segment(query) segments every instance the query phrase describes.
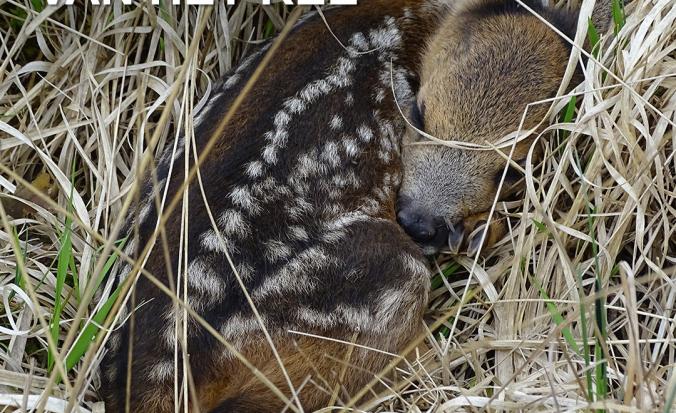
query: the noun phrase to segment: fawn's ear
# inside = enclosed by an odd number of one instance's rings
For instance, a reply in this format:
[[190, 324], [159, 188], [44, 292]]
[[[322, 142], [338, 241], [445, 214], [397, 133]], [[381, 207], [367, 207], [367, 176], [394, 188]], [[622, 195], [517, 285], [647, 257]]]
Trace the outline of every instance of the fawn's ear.
[[[579, 14], [579, 10], [571, 11], [550, 7], [546, 7], [542, 12], [542, 16], [559, 30], [571, 39], [574, 39], [577, 29]], [[591, 17], [591, 22], [599, 34], [605, 33], [610, 28], [612, 21], [612, 0], [596, 0]]]
[[595, 28], [600, 34], [604, 33], [610, 29], [612, 21], [612, 0], [596, 0], [592, 14], [591, 18]]
[[[596, 0], [591, 17], [591, 22], [599, 34], [605, 33], [610, 28], [612, 21], [612, 0]], [[573, 38], [575, 34], [579, 12], [575, 10], [574, 15], [574, 24], [568, 28], [569, 32], [562, 30], [571, 38]], [[561, 11], [565, 13], [571, 13], [569, 12]]]

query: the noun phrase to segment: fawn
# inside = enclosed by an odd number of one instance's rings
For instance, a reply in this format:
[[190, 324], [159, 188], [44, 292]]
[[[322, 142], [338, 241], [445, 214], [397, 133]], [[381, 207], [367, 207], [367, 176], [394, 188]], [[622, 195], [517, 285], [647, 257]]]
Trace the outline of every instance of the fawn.
[[[102, 366], [102, 390], [108, 411], [167, 412], [187, 403], [192, 412], [275, 412], [287, 408], [319, 409], [337, 397], [344, 402], [365, 385], [423, 329], [422, 315], [428, 298], [430, 272], [425, 257], [448, 242], [452, 249], [476, 249], [479, 242], [464, 235], [478, 225], [497, 193], [495, 178], [506, 162], [493, 152], [469, 152], [437, 145], [415, 145], [421, 139], [399, 112], [403, 107], [413, 125], [443, 139], [471, 141], [497, 140], [516, 127], [527, 103], [551, 96], [557, 91], [571, 47], [535, 16], [511, 0], [361, 0], [360, 5], [326, 9], [325, 18], [342, 45], [333, 38], [322, 18], [313, 12], [296, 25], [275, 55], [276, 63], [259, 78], [200, 169], [201, 185], [193, 183], [187, 192], [190, 221], [181, 223], [180, 212], [174, 212], [165, 226], [168, 255], [156, 244], [146, 258], [145, 268], [176, 292], [232, 346], [227, 347], [198, 324], [185, 319], [173, 300], [141, 275], [135, 285], [134, 301], [127, 304], [134, 327], [127, 322], [112, 334]], [[184, 153], [182, 138], [173, 157], [170, 148], [158, 162], [156, 186], [148, 179], [141, 202], [129, 228], [130, 239], [124, 251], [133, 256], [149, 241], [159, 219], [153, 194], [166, 185], [171, 196], [181, 186], [186, 155], [192, 164], [195, 153]], [[198, 154], [269, 48], [266, 44], [217, 85], [205, 109], [195, 118], [195, 147]], [[569, 36], [575, 33], [576, 14], [531, 4], [536, 11]], [[186, 373], [192, 389], [188, 397], [175, 398], [175, 379], [181, 384]], [[500, 229], [490, 229], [487, 246], [500, 236]], [[132, 269], [126, 264], [117, 271], [121, 281]], [[187, 348], [181, 350], [178, 334], [187, 334]], [[536, 111], [528, 118], [529, 125], [544, 114]], [[518, 146], [514, 156], [522, 157], [526, 144]], [[248, 367], [233, 351], [248, 359]], [[274, 353], [265, 334], [274, 342]]]

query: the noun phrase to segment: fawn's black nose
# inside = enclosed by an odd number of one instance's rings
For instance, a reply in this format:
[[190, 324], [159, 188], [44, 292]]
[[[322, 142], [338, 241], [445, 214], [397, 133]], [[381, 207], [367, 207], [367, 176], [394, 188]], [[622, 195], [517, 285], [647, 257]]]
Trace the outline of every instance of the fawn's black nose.
[[402, 209], [397, 214], [397, 219], [399, 223], [408, 235], [410, 235], [417, 243], [426, 243], [434, 239], [437, 234], [437, 225], [436, 221], [433, 217], [423, 214], [411, 209]]

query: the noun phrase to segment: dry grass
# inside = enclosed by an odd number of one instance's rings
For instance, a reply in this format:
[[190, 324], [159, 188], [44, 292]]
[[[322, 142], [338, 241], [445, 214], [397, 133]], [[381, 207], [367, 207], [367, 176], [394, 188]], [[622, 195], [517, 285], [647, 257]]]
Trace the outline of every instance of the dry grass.
[[[512, 235], [486, 259], [441, 257], [429, 311], [431, 351], [399, 372], [400, 382], [390, 384], [395, 391], [374, 399], [361, 409], [372, 411], [475, 411], [490, 410], [561, 411], [599, 409], [609, 411], [669, 411], [676, 396], [674, 318], [676, 291], [676, 173], [674, 122], [676, 118], [676, 0], [635, 0], [628, 5], [626, 23], [615, 36], [603, 36], [600, 55], [585, 64], [585, 81], [574, 90], [578, 110], [563, 116], [571, 97], [554, 98], [550, 127], [539, 139], [547, 154], [543, 164], [527, 169], [528, 188], [520, 201], [497, 204], [495, 214], [512, 216]], [[0, 331], [0, 404], [29, 410], [41, 404], [49, 411], [62, 412], [75, 405], [82, 411], [98, 410], [96, 366], [101, 354], [90, 349], [59, 384], [56, 377], [84, 324], [106, 300], [89, 303], [117, 232], [122, 209], [143, 156], [160, 153], [173, 136], [212, 86], [256, 41], [283, 27], [288, 11], [280, 7], [265, 8], [243, 1], [230, 8], [91, 7], [41, 8], [38, 0], [0, 0], [0, 216], [0, 280], [2, 297]], [[193, 43], [193, 34], [205, 23], [199, 43]], [[171, 88], [182, 75], [189, 87]]]

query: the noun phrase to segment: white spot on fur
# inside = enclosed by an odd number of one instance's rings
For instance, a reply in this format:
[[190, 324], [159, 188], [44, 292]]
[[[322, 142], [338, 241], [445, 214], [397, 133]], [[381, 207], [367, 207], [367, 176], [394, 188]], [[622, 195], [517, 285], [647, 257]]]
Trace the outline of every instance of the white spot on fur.
[[399, 289], [390, 289], [381, 293], [377, 305], [376, 314], [376, 318], [380, 321], [379, 325], [385, 326], [393, 321], [394, 316], [401, 312], [402, 303], [406, 303], [406, 292]]
[[223, 90], [225, 91], [231, 88], [237, 84], [241, 78], [242, 77], [238, 74], [234, 74], [228, 78], [225, 82], [222, 89]]
[[209, 308], [223, 300], [226, 294], [226, 287], [225, 283], [221, 277], [209, 263], [198, 257], [190, 263], [187, 273], [187, 281], [192, 290], [191, 299], [195, 310], [200, 311]]
[[[178, 160], [183, 154], [184, 150], [184, 143], [183, 138], [179, 138], [177, 145], [176, 151], [172, 159], [174, 162]], [[207, 113], [208, 110], [210, 110], [210, 105], [208, 105], [202, 112], [202, 114]], [[199, 125], [199, 121], [196, 121], [195, 125]], [[212, 103], [214, 101], [213, 97], [212, 99]]]
[[122, 282], [130, 273], [132, 269], [132, 268], [131, 264], [125, 263], [120, 269], [118, 272], [119, 276], [119, 282]]
[[303, 154], [299, 156], [296, 168], [295, 167], [296, 171], [300, 177], [305, 178], [321, 173], [327, 173], [327, 168], [326, 164], [318, 161], [316, 155], [317, 154]]
[[338, 115], [334, 115], [330, 122], [330, 125], [331, 129], [335, 130], [339, 130], [341, 129], [343, 125], [343, 121], [341, 117]]
[[263, 152], [263, 158], [265, 162], [271, 165], [272, 165], [276, 164], [277, 160], [277, 148], [273, 145], [269, 145], [267, 146], [266, 146]]
[[[323, 212], [325, 215], [334, 216], [341, 214], [345, 212], [345, 209], [340, 206], [339, 204], [335, 203], [329, 203], [331, 204], [326, 204], [323, 209]], [[332, 237], [330, 236], [325, 239], [329, 239]]]
[[[224, 338], [229, 341], [237, 341], [242, 339], [242, 337], [261, 330], [261, 328], [257, 320], [252, 316], [248, 316], [246, 317], [239, 314], [236, 314], [232, 316], [221, 326], [220, 331]], [[265, 325], [266, 319], [264, 315], [260, 315]]]
[[[143, 204], [139, 213], [139, 222], [144, 223], [148, 217], [152, 207], [156, 201], [156, 199], [159, 199], [161, 195], [163, 195], [166, 183], [166, 178], [165, 178], [157, 182], [157, 185], [154, 185], [152, 190], [148, 195]], [[151, 180], [150, 184], [153, 185]]]
[[266, 139], [270, 140], [272, 145], [279, 147], [282, 147], [286, 145], [288, 141], [288, 131], [280, 129], [273, 134], [272, 133], [266, 134]]
[[349, 74], [354, 71], [355, 67], [354, 61], [348, 58], [340, 57], [337, 64], [335, 73], [334, 73], [327, 78], [329, 83], [336, 87], [340, 88], [344, 88], [352, 84], [352, 80]]
[[270, 42], [262, 47], [257, 51], [251, 55], [245, 58], [240, 65], [236, 70], [236, 73], [240, 73], [247, 69], [253, 62], [253, 61], [264, 53], [270, 48], [271, 44]]
[[288, 258], [292, 253], [291, 248], [281, 241], [279, 240], [272, 240], [265, 243], [265, 256], [270, 262], [274, 263], [282, 259]]
[[275, 128], [282, 129], [287, 127], [291, 118], [290, 118], [289, 114], [282, 110], [283, 111], [279, 111], [275, 116], [274, 121]]
[[349, 212], [351, 213], [344, 214], [333, 220], [326, 222], [323, 226], [325, 232], [322, 236], [322, 240], [329, 243], [335, 243], [341, 240], [347, 236], [346, 230], [352, 225], [358, 222], [364, 222], [370, 220], [371, 218], [362, 212]]
[[339, 190], [341, 189], [333, 188], [329, 188], [328, 193], [329, 198], [332, 200], [337, 200], [343, 196], [343, 191]]
[[235, 236], [245, 237], [251, 234], [251, 229], [249, 225], [245, 220], [243, 215], [238, 211], [231, 209], [226, 209], [220, 216], [218, 220], [219, 225], [222, 229], [224, 236], [228, 237]]
[[290, 197], [294, 194], [293, 193], [289, 187], [285, 185], [279, 185], [274, 188], [273, 189], [274, 193], [279, 197]]
[[277, 185], [276, 181], [275, 180], [273, 177], [267, 177], [263, 183], [262, 182], [262, 187], [267, 190], [270, 191], [274, 190]]
[[142, 223], [146, 221], [151, 210], [152, 205], [151, 200], [146, 200], [148, 201], [144, 202], [139, 212], [139, 221]]
[[299, 177], [297, 173], [293, 173], [295, 174], [291, 174], [287, 180], [293, 191], [297, 195], [301, 197], [306, 196], [309, 190], [309, 185], [306, 179]]
[[361, 212], [351, 212], [333, 220], [329, 221], [324, 224], [324, 228], [328, 231], [331, 231], [344, 229], [356, 223], [361, 222], [368, 222], [371, 218], [367, 215]]
[[[321, 240], [326, 243], [331, 244], [335, 244], [343, 240], [347, 235], [346, 231], [339, 230], [328, 232], [322, 235]], [[334, 203], [326, 209], [329, 209], [335, 205]], [[335, 213], [338, 211], [326, 211], [331, 213]]]
[[381, 103], [384, 101], [386, 94], [385, 89], [379, 88], [376, 93], [375, 99], [377, 103]]
[[373, 138], [373, 132], [368, 126], [364, 125], [361, 125], [357, 130], [357, 134], [361, 141], [366, 143], [370, 142]]
[[293, 114], [298, 114], [302, 112], [306, 109], [306, 106], [304, 102], [300, 99], [296, 97], [295, 97], [287, 99], [284, 103], [284, 106], [287, 110]]
[[297, 317], [301, 323], [307, 323], [310, 327], [329, 328], [333, 328], [340, 325], [346, 326], [357, 331], [376, 331], [384, 330], [387, 326], [381, 326], [380, 323], [374, 323], [374, 318], [368, 308], [364, 307], [351, 307], [344, 304], [339, 304], [333, 312], [329, 313], [308, 307], [302, 307], [297, 310]]
[[350, 40], [351, 45], [352, 45], [360, 51], [363, 52], [369, 50], [370, 46], [368, 42], [363, 33], [359, 32], [353, 34]]
[[345, 177], [346, 181], [350, 184], [352, 188], [357, 189], [361, 186], [361, 182], [358, 177], [354, 170], [350, 170], [346, 173]]
[[360, 152], [360, 150], [355, 140], [351, 138], [345, 138], [342, 142], [344, 149], [346, 153], [349, 157], [353, 157], [357, 156]]
[[218, 236], [214, 230], [210, 229], [200, 235], [199, 240], [200, 240], [200, 244], [205, 250], [213, 252], [224, 253], [227, 251], [229, 253], [236, 253], [238, 249], [236, 249], [231, 241], [224, 237], [223, 238], [223, 243], [221, 243]]
[[345, 102], [348, 106], [352, 106], [353, 105], [355, 100], [354, 101], [354, 96], [352, 93], [348, 93], [346, 97]]
[[261, 208], [258, 202], [252, 194], [249, 188], [244, 186], [239, 186], [232, 190], [229, 196], [233, 203], [237, 206], [250, 213], [256, 213], [260, 212]]
[[298, 226], [290, 226], [289, 229], [289, 238], [294, 239], [292, 240], [306, 241], [310, 238], [307, 232], [304, 227]]
[[[109, 338], [106, 344], [106, 346], [111, 353], [115, 353], [120, 349], [121, 341], [121, 337], [119, 333], [113, 333]], [[115, 368], [110, 370], [115, 371]]]
[[399, 256], [404, 268], [404, 269], [409, 272], [413, 275], [430, 275], [430, 272], [426, 265], [421, 261], [417, 259], [410, 254], [404, 253]]
[[379, 321], [376, 323], [368, 308], [364, 307], [349, 307], [343, 304], [338, 306], [338, 310], [346, 324], [358, 331], [381, 331], [388, 327]]
[[260, 178], [263, 174], [263, 163], [259, 161], [255, 161], [248, 163], [246, 167], [246, 172], [249, 177], [253, 179]]
[[160, 361], [151, 367], [148, 373], [148, 378], [155, 382], [162, 383], [168, 381], [173, 378], [174, 374], [174, 365], [173, 361]]
[[347, 181], [345, 177], [344, 176], [340, 174], [336, 174], [331, 178], [331, 182], [333, 186], [343, 189], [347, 186]]
[[255, 275], [253, 267], [248, 264], [244, 263], [239, 263], [235, 268], [240, 277], [243, 281], [247, 281], [251, 279]]
[[398, 47], [401, 43], [401, 34], [399, 29], [397, 28], [395, 20], [392, 16], [386, 19], [386, 26], [381, 28], [376, 29], [369, 31], [369, 38], [372, 46], [381, 49], [386, 49], [390, 50]]
[[271, 293], [298, 292], [310, 292], [315, 286], [315, 282], [311, 276], [313, 276], [327, 265], [335, 262], [335, 258], [329, 257], [322, 248], [312, 247], [304, 250], [288, 261], [277, 273], [266, 278], [258, 288], [253, 292], [253, 296], [258, 299], [268, 297]]
[[311, 203], [306, 200], [302, 198], [295, 198], [291, 206], [286, 207], [287, 214], [293, 219], [300, 219], [304, 214], [308, 214], [313, 212], [313, 207]]
[[127, 243], [124, 249], [124, 253], [128, 256], [130, 257], [134, 257], [136, 250], [135, 251], [136, 245], [136, 239], [134, 238], [130, 238]]
[[319, 327], [325, 329], [331, 328], [336, 326], [337, 322], [337, 314], [333, 314], [321, 312], [308, 307], [302, 307], [298, 309], [297, 314], [298, 319], [303, 323], [307, 323], [312, 327]]
[[177, 309], [172, 305], [167, 313], [165, 313], [163, 317], [166, 322], [163, 332], [161, 334], [163, 340], [168, 349], [174, 349], [177, 343], [176, 340], [176, 323], [179, 321], [175, 318], [180, 309]]
[[305, 87], [299, 94], [301, 98], [307, 103], [312, 103], [319, 97], [323, 95], [327, 94], [332, 91], [331, 84], [326, 80], [321, 79], [312, 82]]
[[397, 100], [402, 103], [407, 107], [412, 103], [414, 96], [412, 91], [411, 86], [407, 78], [406, 72], [403, 68], [399, 68], [394, 71], [394, 88]]

